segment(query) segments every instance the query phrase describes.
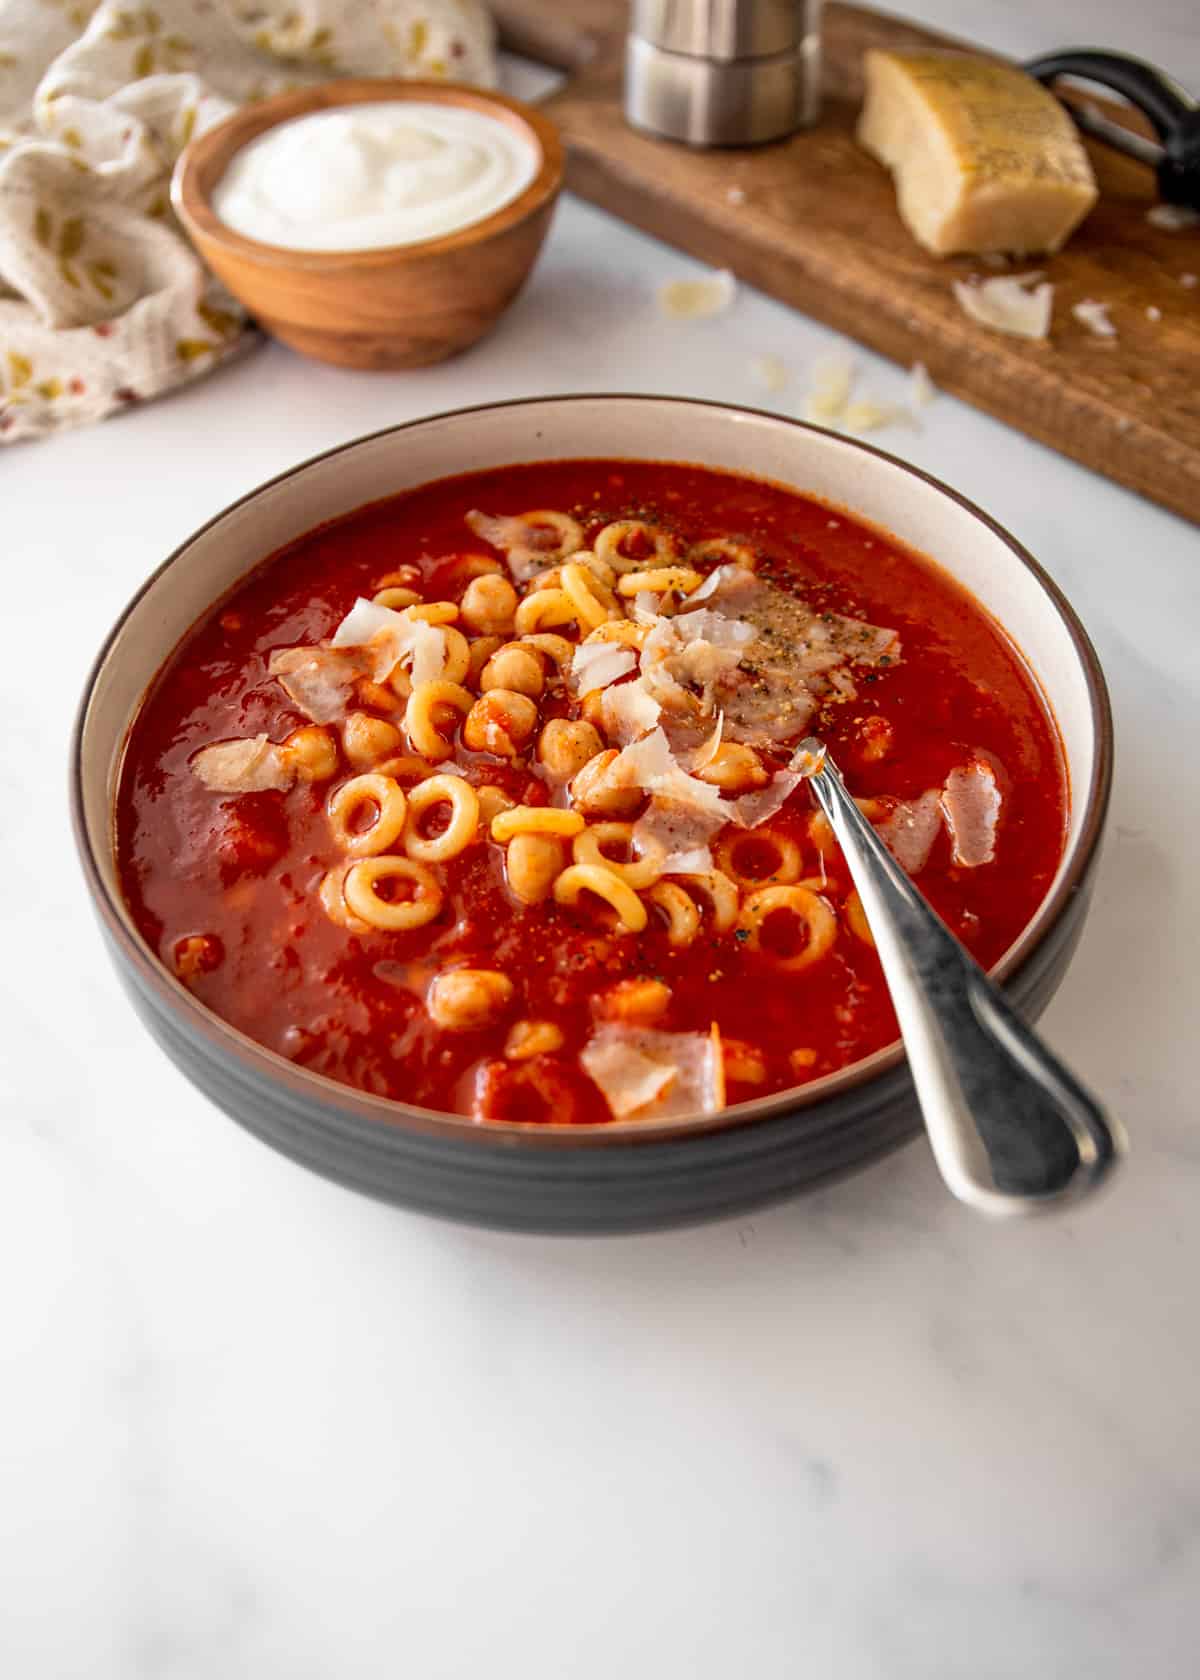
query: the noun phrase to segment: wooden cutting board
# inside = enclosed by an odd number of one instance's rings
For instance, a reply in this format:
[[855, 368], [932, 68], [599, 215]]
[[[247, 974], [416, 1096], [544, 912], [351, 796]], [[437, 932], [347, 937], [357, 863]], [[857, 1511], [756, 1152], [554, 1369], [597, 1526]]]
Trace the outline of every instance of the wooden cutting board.
[[[638, 135], [622, 120], [621, 83], [627, 0], [496, 0], [504, 42], [514, 50], [566, 71], [568, 81], [546, 104], [567, 142], [569, 188], [615, 215], [742, 279], [906, 366], [921, 359], [936, 384], [1070, 457], [1194, 521], [1200, 522], [1200, 286], [1191, 289], [1182, 277], [1200, 274], [1200, 228], [1171, 234], [1145, 221], [1155, 196], [1152, 172], [1096, 142], [1086, 141], [1101, 192], [1100, 203], [1061, 253], [1035, 263], [1056, 285], [1051, 340], [1034, 343], [989, 332], [966, 318], [953, 299], [950, 280], [989, 271], [971, 258], [934, 259], [915, 244], [898, 219], [890, 177], [853, 140], [862, 89], [861, 64], [865, 48], [958, 45], [897, 19], [841, 3], [826, 6], [823, 109], [818, 127], [775, 145], [737, 150], [699, 151]], [[1119, 337], [1101, 340], [1071, 316], [1072, 305], [1086, 298], [1107, 302]]]

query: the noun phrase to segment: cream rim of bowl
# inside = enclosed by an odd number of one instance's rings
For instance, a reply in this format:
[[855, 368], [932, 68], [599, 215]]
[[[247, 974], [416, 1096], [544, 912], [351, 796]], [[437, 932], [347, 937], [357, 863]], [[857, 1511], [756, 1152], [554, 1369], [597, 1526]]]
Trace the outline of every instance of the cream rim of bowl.
[[536, 144], [512, 125], [472, 108], [433, 102], [395, 100], [342, 106], [300, 116], [270, 128], [237, 151], [212, 193], [212, 210], [225, 225], [252, 240], [299, 251], [342, 252], [402, 246], [442, 237], [484, 220], [515, 200], [535, 179], [541, 159]]

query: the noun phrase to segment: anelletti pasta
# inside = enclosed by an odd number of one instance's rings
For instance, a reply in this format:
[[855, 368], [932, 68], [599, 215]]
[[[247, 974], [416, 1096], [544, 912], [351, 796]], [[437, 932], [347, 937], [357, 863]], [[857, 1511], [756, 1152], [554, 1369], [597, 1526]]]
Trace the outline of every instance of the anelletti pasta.
[[[935, 907], [984, 963], [1001, 954], [1033, 912], [1061, 856], [1066, 793], [1055, 732], [1018, 658], [980, 610], [942, 575], [877, 532], [780, 487], [692, 467], [615, 461], [539, 463], [444, 482], [359, 511], [270, 558], [186, 637], [154, 685], [132, 730], [118, 801], [118, 854], [125, 892], [144, 937], [203, 1002], [264, 1043], [332, 1078], [398, 1099], [494, 1121], [589, 1124], [649, 1122], [683, 1090], [699, 1111], [821, 1077], [889, 1042], [896, 1032], [866, 917], [833, 837], [790, 759], [795, 741], [811, 732], [828, 739], [862, 809]], [[287, 623], [294, 645], [273, 647], [263, 626]]]

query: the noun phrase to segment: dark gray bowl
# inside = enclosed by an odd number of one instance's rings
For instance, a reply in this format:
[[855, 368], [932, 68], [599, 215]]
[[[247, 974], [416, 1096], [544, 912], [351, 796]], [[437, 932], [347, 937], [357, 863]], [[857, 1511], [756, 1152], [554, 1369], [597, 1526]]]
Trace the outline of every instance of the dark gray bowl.
[[510, 1229], [597, 1233], [649, 1229], [743, 1210], [858, 1168], [916, 1135], [921, 1125], [902, 1055], [892, 1048], [798, 1090], [745, 1103], [706, 1120], [594, 1128], [488, 1125], [367, 1096], [297, 1067], [242, 1035], [207, 1010], [155, 958], [133, 925], [118, 890], [112, 850], [112, 803], [126, 734], [142, 696], [166, 657], [201, 613], [259, 560], [316, 525], [368, 502], [443, 476], [510, 462], [584, 456], [683, 460], [764, 476], [838, 503], [936, 559], [959, 578], [1009, 631], [1037, 674], [1060, 724], [1073, 793], [1066, 857], [1039, 912], [993, 971], [1026, 1017], [1036, 1017], [1059, 984], [1082, 928], [1111, 783], [1112, 733], [1107, 693], [1094, 651], [1068, 603], [1027, 553], [987, 516], [937, 481], [867, 445], [773, 416], [720, 405], [654, 397], [600, 396], [533, 400], [459, 411], [378, 433], [307, 462], [242, 499], [200, 530], [163, 564], [128, 607], [102, 649], [82, 701], [72, 753], [72, 815], [83, 866], [114, 964], [142, 1020], [183, 1072], [232, 1117], [281, 1152], [347, 1186], [428, 1213]]

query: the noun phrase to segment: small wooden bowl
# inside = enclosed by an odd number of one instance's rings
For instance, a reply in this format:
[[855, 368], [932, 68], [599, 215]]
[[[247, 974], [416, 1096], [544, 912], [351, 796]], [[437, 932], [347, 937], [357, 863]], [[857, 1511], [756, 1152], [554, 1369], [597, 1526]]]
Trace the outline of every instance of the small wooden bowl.
[[[537, 112], [502, 95], [458, 85], [390, 79], [345, 79], [287, 93], [247, 106], [194, 140], [181, 155], [170, 190], [174, 208], [203, 259], [268, 332], [304, 354], [340, 366], [378, 370], [407, 368], [436, 363], [470, 346], [490, 330], [524, 284], [543, 243], [563, 178], [563, 150], [555, 127]], [[531, 184], [503, 209], [454, 233], [408, 245], [344, 252], [294, 250], [250, 239], [218, 220], [210, 198], [236, 151], [271, 127], [311, 112], [363, 102], [434, 102], [473, 109], [518, 129], [537, 148], [541, 163]]]

